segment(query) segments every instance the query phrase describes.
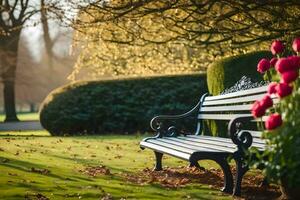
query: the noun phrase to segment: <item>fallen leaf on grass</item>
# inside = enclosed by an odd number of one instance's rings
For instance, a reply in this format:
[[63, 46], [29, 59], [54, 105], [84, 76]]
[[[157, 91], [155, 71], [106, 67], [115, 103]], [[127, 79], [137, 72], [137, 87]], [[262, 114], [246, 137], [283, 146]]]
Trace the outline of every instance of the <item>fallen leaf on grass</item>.
[[25, 196], [25, 200], [49, 200], [49, 198], [39, 193], [37, 194], [31, 194], [33, 195], [27, 194]]
[[117, 155], [113, 158], [118, 159], [122, 158], [122, 156], [121, 155]]
[[33, 172], [41, 174], [46, 175], [50, 173], [50, 170], [46, 169], [39, 169], [32, 167], [30, 171]]
[[85, 174], [86, 174], [90, 176], [95, 177], [98, 175], [109, 175], [111, 174], [110, 170], [105, 166], [101, 165], [100, 166], [90, 167], [86, 167], [85, 169], [81, 170], [78, 171]]
[[38, 150], [36, 149], [32, 149], [28, 150], [32, 153], [32, 152], [36, 152]]
[[[136, 184], [142, 185], [149, 184], [153, 183], [158, 184], [168, 189], [172, 188], [176, 188], [183, 187], [190, 183], [195, 183], [208, 186], [208, 188], [213, 189], [222, 189], [224, 181], [224, 176], [222, 170], [220, 169], [211, 168], [210, 170], [202, 170], [195, 167], [183, 167], [172, 168], [166, 167], [160, 171], [154, 171], [146, 167], [144, 170], [133, 173], [120, 173], [119, 175], [127, 181]], [[254, 200], [259, 199], [267, 199], [264, 197], [268, 197], [268, 199], [275, 199], [280, 196], [280, 192], [279, 187], [275, 185], [271, 185], [267, 187], [260, 187], [259, 185], [264, 178], [261, 173], [255, 173], [255, 175], [251, 174], [246, 174], [243, 179], [243, 186], [242, 197], [238, 199], [244, 199]], [[234, 166], [232, 169], [233, 174], [235, 174], [236, 170]]]
[[111, 194], [107, 193], [100, 199], [103, 200], [112, 200], [113, 198]]
[[10, 161], [9, 159], [5, 158], [1, 160], [2, 163], [6, 163]]
[[62, 143], [63, 141], [64, 140], [61, 139], [57, 140], [57, 143]]

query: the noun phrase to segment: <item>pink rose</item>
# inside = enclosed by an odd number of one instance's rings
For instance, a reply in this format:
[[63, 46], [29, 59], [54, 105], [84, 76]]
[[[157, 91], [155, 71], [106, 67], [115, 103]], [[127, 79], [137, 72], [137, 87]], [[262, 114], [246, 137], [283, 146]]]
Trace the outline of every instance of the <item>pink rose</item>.
[[284, 46], [282, 42], [278, 40], [277, 40], [273, 41], [273, 42], [271, 46], [271, 51], [273, 55], [279, 54], [283, 52], [284, 50]]
[[257, 70], [258, 72], [263, 73], [267, 71], [269, 68], [270, 70], [271, 65], [270, 67], [270, 61], [267, 59], [264, 58], [260, 60], [257, 66]]
[[275, 69], [280, 73], [282, 73], [286, 71], [293, 70], [293, 67], [290, 59], [286, 58], [282, 58], [278, 59], [278, 60], [275, 65]]
[[277, 58], [272, 58], [270, 61], [271, 68], [272, 66], [273, 68], [278, 60]]
[[298, 70], [290, 70], [292, 71], [287, 71], [281, 74], [281, 82], [289, 84], [290, 83], [294, 81], [299, 77], [299, 73]]
[[291, 70], [298, 70], [300, 67], [300, 57], [298, 56], [289, 56], [288, 58], [290, 62], [291, 66]]
[[292, 46], [293, 50], [297, 53], [298, 52], [300, 52], [300, 38], [295, 38], [292, 44]]
[[266, 121], [265, 122], [265, 126], [267, 130], [272, 130], [282, 125], [283, 122], [282, 121], [281, 115], [277, 113], [276, 113], [274, 114], [273, 114], [267, 117]]
[[266, 110], [264, 108], [259, 101], [255, 101], [253, 105], [252, 106], [251, 111], [252, 115], [256, 118], [261, 117], [264, 115]]
[[270, 94], [271, 95], [272, 94], [276, 94], [276, 89], [277, 83], [275, 82], [273, 82], [269, 84], [268, 87], [267, 91], [269, 95]]
[[265, 95], [260, 102], [260, 104], [265, 110], [273, 106], [273, 101], [269, 95]]
[[276, 87], [276, 92], [280, 98], [282, 98], [291, 94], [293, 89], [293, 87], [292, 87], [286, 83], [279, 83]]

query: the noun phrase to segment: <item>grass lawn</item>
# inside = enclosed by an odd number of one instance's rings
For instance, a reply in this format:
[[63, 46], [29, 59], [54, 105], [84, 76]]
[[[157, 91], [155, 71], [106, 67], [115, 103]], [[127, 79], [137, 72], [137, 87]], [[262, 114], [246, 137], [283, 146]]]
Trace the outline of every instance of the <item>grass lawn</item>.
[[[39, 114], [37, 113], [18, 113], [17, 115], [20, 120], [22, 121], [26, 121], [39, 120]], [[5, 115], [4, 114], [0, 114], [0, 122], [3, 122], [5, 118]]]
[[[70, 199], [233, 199], [230, 195], [219, 192], [219, 188], [213, 187], [208, 184], [203, 184], [195, 182], [190, 182], [180, 187], [167, 187], [154, 181], [150, 182], [139, 181], [140, 179], [147, 178], [147, 174], [143, 175], [142, 170], [148, 168], [152, 168], [154, 163], [153, 154], [150, 150], [143, 151], [139, 149], [139, 142], [143, 136], [93, 136], [71, 137], [50, 137], [46, 131], [29, 132], [19, 132], [1, 133], [0, 138], [0, 199], [10, 200], [11, 199]], [[166, 156], [163, 161], [165, 166], [175, 167], [188, 165], [187, 163], [177, 159]], [[94, 174], [90, 174], [86, 167], [95, 167], [100, 166], [99, 170], [108, 169], [110, 173]], [[214, 163], [206, 161], [200, 164], [206, 168], [217, 167]], [[131, 175], [142, 174], [138, 177], [133, 182]]]
[[[153, 154], [150, 150], [140, 151], [138, 144], [141, 138], [138, 136], [97, 136], [75, 137], [49, 137], [47, 132], [44, 131], [30, 132], [10, 132], [9, 135], [20, 135], [18, 136], [6, 136], [7, 133], [1, 133], [0, 140], [0, 199], [22, 199], [26, 196], [33, 199], [37, 198], [36, 194], [41, 194], [51, 199], [100, 199], [104, 197], [108, 199], [141, 199], [160, 199], [164, 198], [171, 199], [231, 199], [231, 197], [211, 188], [207, 185], [195, 184], [189, 184], [181, 188], [172, 189], [163, 187], [157, 184], [140, 184], [131, 182], [126, 179], [123, 174], [131, 174], [146, 168], [152, 168], [154, 163]], [[100, 175], [93, 177], [82, 172], [88, 166], [99, 166], [101, 165], [106, 166], [110, 171], [110, 175]], [[164, 161], [165, 165], [172, 166], [187, 165], [179, 160], [168, 157]], [[209, 168], [209, 162], [205, 165]]]

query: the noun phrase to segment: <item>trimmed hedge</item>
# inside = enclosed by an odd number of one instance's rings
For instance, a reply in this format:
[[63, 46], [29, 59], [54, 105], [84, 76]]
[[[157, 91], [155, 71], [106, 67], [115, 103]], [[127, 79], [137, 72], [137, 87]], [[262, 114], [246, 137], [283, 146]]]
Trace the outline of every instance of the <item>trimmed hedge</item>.
[[269, 51], [256, 51], [258, 52], [253, 52], [236, 56], [224, 58], [217, 61], [213, 63], [208, 67], [207, 74], [207, 81], [209, 93], [213, 95], [218, 95], [226, 89], [234, 85], [238, 81], [240, 80], [242, 76], [246, 76], [252, 79], [253, 82], [257, 82], [262, 80], [262, 76], [258, 73], [256, 68], [258, 63], [260, 59], [265, 58], [271, 58], [272, 56]]
[[[256, 51], [258, 52], [253, 52], [236, 56], [228, 57], [217, 61], [213, 63], [208, 67], [207, 74], [207, 81], [209, 93], [213, 95], [218, 95], [226, 89], [230, 88], [244, 76], [251, 78], [252, 82], [258, 82], [263, 80], [262, 76], [257, 71], [257, 64], [261, 58], [271, 58], [272, 54], [268, 51]], [[208, 129], [212, 135], [223, 137], [227, 137], [227, 126], [226, 122], [218, 121], [213, 121], [211, 120], [206, 123], [207, 127], [206, 128], [206, 133]]]
[[152, 117], [159, 114], [177, 114], [185, 112], [192, 108], [196, 104], [203, 93], [207, 92], [206, 78], [205, 74], [179, 75], [167, 76], [120, 79], [96, 81], [80, 82], [64, 86], [55, 90], [48, 95], [41, 106], [40, 113], [40, 120], [43, 127], [53, 135], [73, 135], [92, 134], [121, 133], [125, 134], [139, 131], [144, 132], [150, 130], [149, 123]]

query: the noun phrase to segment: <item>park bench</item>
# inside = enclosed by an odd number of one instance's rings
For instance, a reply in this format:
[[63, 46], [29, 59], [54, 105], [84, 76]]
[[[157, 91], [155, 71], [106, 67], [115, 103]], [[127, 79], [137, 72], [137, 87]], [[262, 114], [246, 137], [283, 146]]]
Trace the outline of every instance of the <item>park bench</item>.
[[[215, 96], [211, 96], [204, 94], [200, 99], [196, 106], [186, 113], [179, 115], [163, 115], [154, 117], [150, 123], [151, 128], [158, 134], [154, 137], [149, 137], [144, 139], [139, 143], [142, 149], [148, 148], [154, 151], [156, 159], [155, 170], [162, 170], [162, 155], [166, 154], [188, 161], [191, 166], [200, 167], [197, 161], [204, 160], [212, 160], [219, 164], [224, 174], [224, 186], [222, 189], [224, 192], [239, 196], [241, 193], [241, 184], [243, 176], [249, 168], [246, 162], [247, 157], [246, 150], [255, 147], [258, 151], [263, 152], [266, 147], [266, 141], [261, 138], [261, 131], [256, 130], [256, 121], [251, 114], [251, 107], [254, 101], [262, 98], [267, 93], [267, 85], [259, 87]], [[227, 138], [208, 136], [202, 135], [203, 131], [204, 121], [209, 120], [222, 121], [226, 123], [229, 137]], [[166, 126], [168, 120], [180, 120], [192, 115], [194, 113], [196, 113], [197, 119], [197, 128], [194, 134], [190, 134], [182, 131], [175, 126]], [[233, 176], [228, 162], [229, 158], [233, 158], [236, 165], [235, 181], [233, 181]], [[259, 120], [264, 120], [264, 117]]]

